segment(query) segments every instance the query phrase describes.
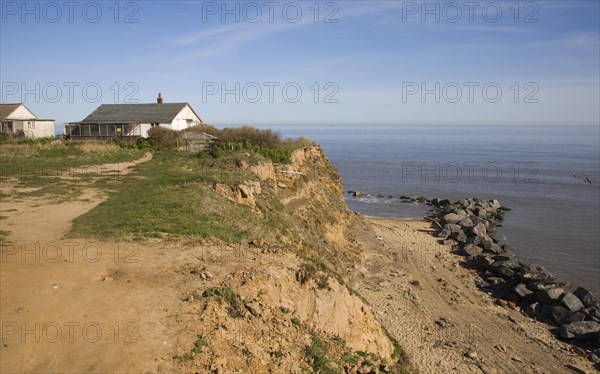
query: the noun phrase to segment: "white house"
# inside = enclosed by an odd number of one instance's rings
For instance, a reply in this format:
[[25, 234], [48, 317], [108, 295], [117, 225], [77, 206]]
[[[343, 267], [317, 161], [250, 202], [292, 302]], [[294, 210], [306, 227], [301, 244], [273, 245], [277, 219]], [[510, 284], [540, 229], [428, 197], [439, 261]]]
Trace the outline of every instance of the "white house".
[[13, 104], [0, 104], [0, 132], [10, 133], [19, 136], [24, 136], [30, 138], [54, 137], [54, 119], [38, 119], [23, 103], [15, 103]]
[[65, 127], [65, 135], [74, 138], [109, 138], [118, 137], [124, 139], [136, 139], [142, 137], [148, 137], [148, 130], [155, 125], [175, 130], [181, 130], [201, 124], [202, 120], [188, 103], [163, 103], [163, 99], [159, 93], [157, 103], [145, 104], [104, 104], [100, 106], [84, 119], [79, 122], [68, 123]]

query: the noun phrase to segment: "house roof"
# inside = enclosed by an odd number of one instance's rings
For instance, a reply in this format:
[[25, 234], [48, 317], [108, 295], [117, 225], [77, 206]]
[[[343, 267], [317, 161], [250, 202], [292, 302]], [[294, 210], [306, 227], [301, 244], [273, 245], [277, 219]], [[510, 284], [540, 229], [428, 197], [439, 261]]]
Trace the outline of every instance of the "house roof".
[[5, 119], [11, 114], [20, 106], [23, 104], [19, 103], [13, 103], [11, 104], [0, 104], [0, 120], [4, 120]]
[[172, 122], [179, 112], [187, 106], [189, 106], [193, 113], [201, 120], [200, 118], [188, 103], [154, 103], [150, 104], [105, 104], [101, 105], [83, 120], [79, 123], [168, 123]]

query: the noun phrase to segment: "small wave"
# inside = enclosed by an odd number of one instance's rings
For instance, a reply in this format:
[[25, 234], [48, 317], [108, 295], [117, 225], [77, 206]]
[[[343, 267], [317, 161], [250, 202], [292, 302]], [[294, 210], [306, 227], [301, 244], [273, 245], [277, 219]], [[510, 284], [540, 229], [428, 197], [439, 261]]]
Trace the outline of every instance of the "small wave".
[[351, 198], [346, 198], [347, 201], [357, 202], [361, 203], [370, 204], [390, 204], [395, 200], [386, 198], [370, 197], [362, 197], [358, 198], [350, 197]]

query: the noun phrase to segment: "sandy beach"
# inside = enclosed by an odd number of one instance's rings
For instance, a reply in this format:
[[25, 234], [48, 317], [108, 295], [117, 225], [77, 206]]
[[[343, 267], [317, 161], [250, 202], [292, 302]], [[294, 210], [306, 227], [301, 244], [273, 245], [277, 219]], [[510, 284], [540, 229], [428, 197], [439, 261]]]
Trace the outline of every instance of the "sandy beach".
[[431, 234], [430, 223], [423, 221], [401, 221], [389, 219], [370, 219], [369, 222], [380, 239], [378, 244], [365, 246], [365, 272], [356, 278], [356, 288], [370, 303], [381, 321], [400, 342], [423, 373], [551, 373], [570, 372], [565, 364], [572, 364], [590, 372], [595, 371], [585, 359], [574, 353], [572, 347], [556, 340], [545, 325], [532, 320], [518, 311], [496, 304], [493, 298], [476, 288], [477, 274], [461, 265], [462, 257], [452, 254], [449, 247], [438, 244], [436, 239]]

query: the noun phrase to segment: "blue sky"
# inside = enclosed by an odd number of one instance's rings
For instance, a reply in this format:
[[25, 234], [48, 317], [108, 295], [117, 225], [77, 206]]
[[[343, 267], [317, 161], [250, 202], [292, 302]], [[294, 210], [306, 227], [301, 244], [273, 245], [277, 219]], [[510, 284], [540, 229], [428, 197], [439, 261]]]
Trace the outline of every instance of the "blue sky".
[[24, 102], [37, 116], [57, 119], [57, 124], [80, 120], [102, 103], [153, 102], [160, 91], [168, 102], [189, 102], [206, 122], [221, 125], [347, 124], [598, 125], [600, 94], [600, 9], [598, 1], [476, 2], [439, 2], [375, 1], [237, 2], [175, 1], [73, 2], [70, 9], [62, 2], [2, 1], [0, 25], [0, 74], [2, 102]]

